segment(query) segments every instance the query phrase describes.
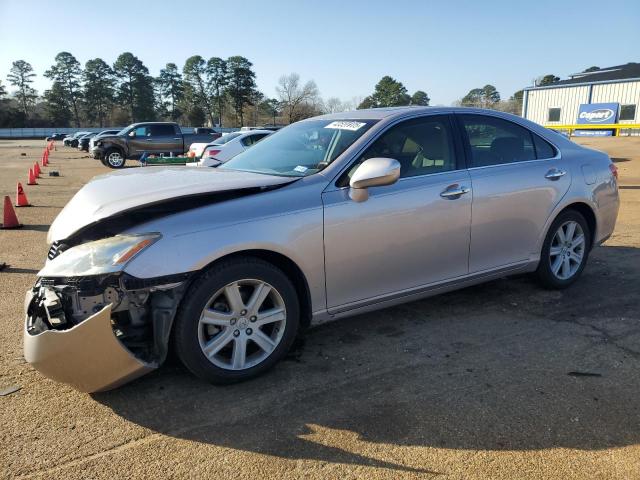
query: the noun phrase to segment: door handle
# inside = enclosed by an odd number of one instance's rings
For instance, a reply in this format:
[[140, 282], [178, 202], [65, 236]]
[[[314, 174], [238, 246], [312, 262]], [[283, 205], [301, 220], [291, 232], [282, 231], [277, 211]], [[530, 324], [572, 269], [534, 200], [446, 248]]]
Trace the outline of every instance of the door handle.
[[144, 139], [148, 142], [151, 142], [153, 140], [150, 138]]
[[181, 138], [179, 137], [174, 137], [173, 140], [181, 140]]
[[555, 168], [551, 168], [545, 175], [545, 178], [551, 180], [557, 180], [566, 174], [567, 172], [563, 170]]
[[449, 186], [443, 191], [440, 194], [441, 197], [449, 199], [455, 199], [460, 197], [460, 196], [470, 192], [470, 188], [456, 184], [454, 184]]

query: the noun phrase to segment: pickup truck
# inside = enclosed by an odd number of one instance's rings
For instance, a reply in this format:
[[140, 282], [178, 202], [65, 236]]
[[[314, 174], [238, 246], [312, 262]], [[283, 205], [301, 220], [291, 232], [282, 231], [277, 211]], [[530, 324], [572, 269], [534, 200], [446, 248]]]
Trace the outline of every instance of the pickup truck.
[[171, 122], [145, 122], [132, 124], [115, 135], [102, 136], [96, 141], [91, 153], [95, 159], [100, 159], [104, 165], [114, 169], [118, 169], [124, 166], [127, 159], [138, 159], [145, 153], [158, 155], [163, 154], [171, 156], [179, 155], [187, 152], [192, 143], [211, 142], [221, 135], [211, 131], [203, 133], [197, 130], [192, 134], [183, 133], [178, 124]]

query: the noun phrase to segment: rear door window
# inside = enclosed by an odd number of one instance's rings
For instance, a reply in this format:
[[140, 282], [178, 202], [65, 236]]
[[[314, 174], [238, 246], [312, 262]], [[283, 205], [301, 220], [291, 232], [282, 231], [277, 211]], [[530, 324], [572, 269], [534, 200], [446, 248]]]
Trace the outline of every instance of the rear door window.
[[513, 163], [537, 159], [532, 133], [527, 129], [515, 123], [499, 118], [486, 115], [468, 114], [458, 115], [466, 133], [467, 141], [467, 147], [471, 155], [471, 167], [480, 167]]
[[151, 125], [151, 135], [155, 137], [155, 136], [160, 137], [173, 136], [175, 135], [174, 126], [172, 125], [158, 124], [160, 125]]

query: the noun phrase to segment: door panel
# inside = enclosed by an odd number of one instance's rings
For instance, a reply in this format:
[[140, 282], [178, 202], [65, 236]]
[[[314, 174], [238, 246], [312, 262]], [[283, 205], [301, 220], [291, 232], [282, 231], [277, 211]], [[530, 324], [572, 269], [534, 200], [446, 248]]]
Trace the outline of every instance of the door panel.
[[551, 212], [568, 189], [571, 181], [568, 171], [552, 146], [524, 126], [493, 114], [475, 114], [456, 114], [471, 167], [469, 171], [473, 190], [473, 202], [469, 272], [474, 273], [501, 267], [535, 258], [538, 240]]
[[149, 149], [151, 138], [151, 132], [147, 126], [140, 126], [135, 129], [135, 136], [128, 139], [129, 151], [131, 155], [138, 156], [143, 152]]
[[183, 141], [182, 134], [176, 133], [173, 125], [160, 124], [151, 126], [151, 140], [150, 142], [152, 151], [156, 152], [167, 153], [173, 152], [175, 154], [183, 153]]
[[433, 283], [467, 274], [471, 212], [471, 193], [455, 197], [444, 198], [440, 194], [453, 184], [470, 186], [469, 174], [465, 169], [444, 173], [402, 178], [395, 185], [369, 188], [369, 200], [359, 203], [349, 199], [348, 188], [324, 192], [323, 199], [325, 210], [325, 258], [328, 309], [334, 307]]
[[571, 184], [569, 172], [554, 181], [545, 177], [549, 171], [555, 168], [568, 172], [560, 160], [541, 160], [537, 161], [510, 164], [470, 170], [472, 188], [474, 192], [470, 258], [470, 273], [481, 271], [530, 259], [536, 252], [538, 239], [549, 216]]

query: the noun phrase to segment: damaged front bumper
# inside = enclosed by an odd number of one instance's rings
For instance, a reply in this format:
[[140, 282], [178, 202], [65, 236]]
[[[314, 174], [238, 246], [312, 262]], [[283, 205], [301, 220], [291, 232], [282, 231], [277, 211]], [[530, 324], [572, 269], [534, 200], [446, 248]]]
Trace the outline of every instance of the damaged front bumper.
[[[134, 283], [137, 289], [128, 291], [120, 275], [100, 281], [90, 282], [90, 288], [76, 285], [48, 285], [41, 279], [25, 296], [24, 357], [35, 369], [53, 380], [71, 385], [79, 391], [92, 392], [110, 390], [152, 371], [162, 364], [167, 354], [170, 329], [183, 291], [184, 282], [163, 283], [129, 278], [129, 283]], [[78, 285], [86, 285], [86, 278]]]
[[[111, 322], [111, 303], [82, 322], [67, 330], [46, 330], [33, 335], [29, 331], [29, 317], [25, 320], [24, 343], [24, 357], [34, 368], [46, 376], [58, 382], [66, 383], [83, 392], [95, 392], [109, 390], [152, 371], [157, 365], [144, 362], [138, 359], [118, 340], [114, 334]], [[30, 290], [27, 294], [27, 302], [30, 303], [34, 295]]]

